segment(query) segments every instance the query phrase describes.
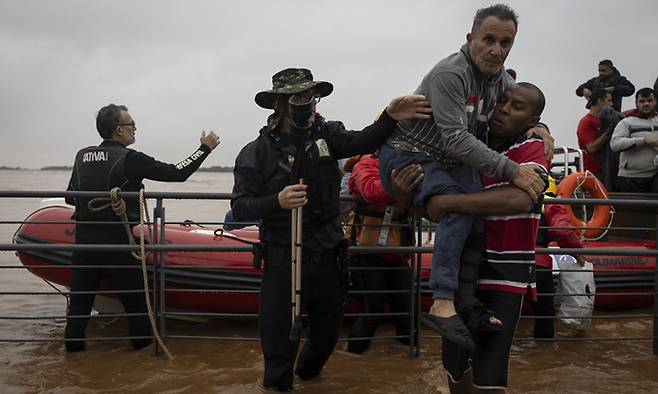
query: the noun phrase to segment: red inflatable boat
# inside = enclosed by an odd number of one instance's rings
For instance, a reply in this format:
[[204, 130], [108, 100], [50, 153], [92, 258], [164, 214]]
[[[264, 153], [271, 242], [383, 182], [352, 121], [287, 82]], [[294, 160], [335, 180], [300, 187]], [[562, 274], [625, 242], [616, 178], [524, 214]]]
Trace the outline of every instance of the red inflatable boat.
[[[167, 309], [224, 313], [256, 313], [258, 308], [258, 291], [260, 287], [261, 271], [252, 268], [252, 253], [224, 252], [166, 252], [165, 256], [166, 302]], [[596, 270], [614, 270], [614, 272], [595, 272], [597, 291], [595, 309], [630, 309], [652, 305], [653, 295], [623, 295], [618, 293], [653, 292], [655, 258], [630, 256], [589, 256]], [[74, 210], [61, 206], [53, 206], [40, 209], [30, 215], [15, 233], [13, 241], [18, 244], [74, 243], [74, 224], [42, 224], [36, 222], [69, 222]], [[45, 280], [64, 286], [70, 286], [71, 270], [71, 251], [22, 251], [17, 253], [20, 260], [32, 273]], [[166, 226], [166, 242], [170, 244], [198, 244], [245, 245], [244, 241], [257, 242], [257, 231], [243, 230], [233, 231], [227, 236], [216, 236], [210, 228], [170, 224]], [[590, 242], [585, 245], [589, 248], [600, 248], [621, 247], [633, 250], [655, 249], [655, 243], [645, 242]], [[423, 254], [422, 266], [423, 309], [428, 309], [431, 302], [427, 281], [431, 264], [431, 254]], [[188, 291], [194, 289], [202, 291]]]

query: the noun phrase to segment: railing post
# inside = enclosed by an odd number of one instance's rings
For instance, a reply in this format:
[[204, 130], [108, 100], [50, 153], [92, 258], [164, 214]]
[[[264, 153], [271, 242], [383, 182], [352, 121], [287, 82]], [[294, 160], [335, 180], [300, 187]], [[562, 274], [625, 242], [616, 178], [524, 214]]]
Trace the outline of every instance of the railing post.
[[[165, 282], [165, 262], [164, 251], [157, 251], [158, 260], [157, 258], [159, 285], [159, 292], [158, 327], [160, 336], [164, 340], [166, 337], [165, 310], [166, 306], [166, 295], [165, 291], [166, 287]], [[162, 199], [158, 199], [156, 205], [156, 214], [159, 220], [156, 224], [154, 221], [154, 229], [159, 226], [159, 238], [156, 238], [158, 245], [166, 245], [166, 239], [165, 226], [166, 222], [165, 215], [165, 209]]]
[[[160, 311], [157, 306], [156, 297], [156, 290], [159, 285], [159, 278], [157, 274], [160, 257], [158, 250], [152, 253], [152, 290], [153, 310], [156, 315], [153, 319], [156, 319], [156, 327], [159, 333], [160, 329], [160, 323], [158, 319], [160, 315]], [[159, 238], [158, 223], [160, 212], [161, 200], [157, 198], [156, 206], [153, 210], [152, 221], [152, 230], [151, 244], [157, 244]], [[156, 355], [160, 355], [161, 351], [160, 346], [156, 340], [154, 348]]]
[[[656, 265], [654, 272], [654, 293], [653, 316], [653, 354], [658, 356], [658, 255], [655, 259]], [[655, 235], [656, 241], [656, 249], [658, 249], [658, 214], [656, 214], [656, 231]]]
[[[420, 356], [420, 324], [421, 302], [421, 278], [422, 252], [419, 251], [412, 256], [412, 261], [414, 261], [415, 275], [412, 275], [414, 283], [413, 291], [411, 296], [413, 301], [411, 310], [410, 343], [410, 356], [416, 358]], [[422, 229], [422, 217], [418, 213], [415, 217], [415, 220], [417, 232], [417, 247], [421, 247], [423, 234]]]
[[[409, 308], [409, 317], [410, 321], [409, 330], [409, 356], [414, 358], [414, 350], [415, 346], [414, 335], [415, 331], [414, 327], [415, 307], [414, 299], [415, 297], [415, 291], [414, 287], [415, 279], [414, 280], [415, 272], [415, 258], [414, 254], [408, 254], [408, 262], [409, 266], [407, 269], [411, 271], [408, 296]], [[413, 218], [407, 229], [412, 235], [415, 231], [415, 228]]]

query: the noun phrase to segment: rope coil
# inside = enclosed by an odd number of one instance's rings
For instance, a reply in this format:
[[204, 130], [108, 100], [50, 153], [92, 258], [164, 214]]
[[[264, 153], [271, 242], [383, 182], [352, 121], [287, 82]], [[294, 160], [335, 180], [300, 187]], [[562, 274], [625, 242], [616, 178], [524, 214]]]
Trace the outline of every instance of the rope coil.
[[[145, 243], [145, 235], [144, 228], [146, 223], [150, 223], [146, 201], [144, 195], [144, 188], [139, 189], [139, 211], [140, 215], [139, 226], [140, 248], [139, 253], [131, 252], [132, 256], [141, 262], [144, 285], [144, 293], [149, 320], [154, 336], [158, 344], [163, 350], [169, 360], [173, 360], [173, 357], [161, 338], [157, 329], [152, 308], [147, 277]], [[126, 202], [118, 196], [122, 189], [118, 187], [111, 189], [109, 198], [97, 198], [89, 201], [88, 205], [89, 211], [96, 212], [111, 208], [116, 215], [120, 218], [127, 235], [130, 245], [136, 245], [132, 232], [129, 225], [126, 210]]]

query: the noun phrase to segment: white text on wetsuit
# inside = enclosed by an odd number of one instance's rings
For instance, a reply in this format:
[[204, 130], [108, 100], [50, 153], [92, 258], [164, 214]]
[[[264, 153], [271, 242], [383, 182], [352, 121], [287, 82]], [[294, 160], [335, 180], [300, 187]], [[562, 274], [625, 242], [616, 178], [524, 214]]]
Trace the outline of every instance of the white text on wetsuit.
[[176, 165], [176, 169], [180, 170], [186, 167], [205, 154], [205, 152], [201, 150], [197, 150], [196, 152], [189, 157], [182, 161]]
[[104, 151], [91, 151], [93, 152], [88, 152], [83, 154], [82, 163], [91, 162], [107, 161], [108, 159], [108, 152]]

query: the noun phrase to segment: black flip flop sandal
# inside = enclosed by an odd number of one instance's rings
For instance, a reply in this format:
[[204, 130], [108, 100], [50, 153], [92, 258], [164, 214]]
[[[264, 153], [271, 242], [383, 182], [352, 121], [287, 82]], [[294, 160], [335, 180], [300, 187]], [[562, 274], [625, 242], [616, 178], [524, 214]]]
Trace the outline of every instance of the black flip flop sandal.
[[446, 339], [456, 344], [467, 351], [473, 351], [475, 346], [468, 328], [464, 323], [461, 317], [456, 314], [450, 317], [440, 317], [426, 313], [422, 313], [419, 320], [428, 327], [442, 335]]

